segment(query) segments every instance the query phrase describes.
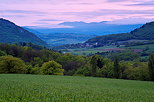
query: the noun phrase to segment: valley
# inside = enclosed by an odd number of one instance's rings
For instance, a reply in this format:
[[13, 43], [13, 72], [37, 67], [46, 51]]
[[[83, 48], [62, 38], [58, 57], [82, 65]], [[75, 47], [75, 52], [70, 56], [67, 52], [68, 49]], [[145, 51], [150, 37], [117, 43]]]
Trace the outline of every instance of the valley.
[[[154, 32], [153, 27], [154, 29], [154, 22], [151, 22], [146, 24], [141, 27], [134, 30], [128, 33], [116, 34], [106, 35], [102, 36], [98, 36], [94, 38], [90, 39], [83, 43], [73, 44], [69, 44], [61, 46], [57, 46], [52, 49], [54, 49], [64, 53], [71, 53], [77, 55], [83, 55], [90, 56], [96, 54], [102, 55], [102, 56], [106, 57], [111, 58], [111, 56], [115, 56], [120, 54], [128, 52], [132, 52], [134, 55], [136, 52], [136, 55], [141, 56], [135, 59], [140, 60], [147, 60], [149, 55], [154, 52], [153, 46], [154, 42], [154, 35], [153, 37]], [[127, 56], [129, 56], [128, 54]]]

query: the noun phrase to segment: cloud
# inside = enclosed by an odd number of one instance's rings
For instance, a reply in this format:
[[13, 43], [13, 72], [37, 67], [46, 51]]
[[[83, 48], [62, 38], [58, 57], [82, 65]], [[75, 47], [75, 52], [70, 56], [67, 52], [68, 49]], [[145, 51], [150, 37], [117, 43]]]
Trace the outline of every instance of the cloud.
[[153, 0], [105, 0], [108, 2], [148, 2]]
[[22, 13], [35, 14], [45, 14], [45, 12], [35, 11], [22, 10], [0, 10], [0, 12], [11, 13]]
[[35, 24], [39, 24], [40, 27], [47, 28], [73, 28], [73, 26], [66, 25], [54, 24], [43, 22], [38, 22], [40, 21], [36, 22], [32, 22]]
[[3, 18], [10, 17], [23, 18], [26, 16], [20, 15], [2, 15]]
[[[112, 2], [110, 3], [115, 2], [140, 2], [142, 0], [105, 0], [108, 2]], [[144, 0], [144, 1], [145, 1], [146, 0]]]
[[153, 6], [154, 5], [154, 1], [150, 1], [146, 2], [139, 3], [133, 4], [128, 5], [130, 6]]
[[[141, 18], [145, 19], [150, 18], [148, 19], [154, 18], [153, 13], [154, 15], [154, 6], [153, 8], [154, 1], [152, 0], [0, 0], [0, 17], [5, 17], [5, 18], [13, 21], [18, 24], [22, 26], [39, 26], [43, 24], [47, 25], [51, 25], [58, 24], [64, 22], [78, 21], [89, 22], [112, 21], [115, 21], [120, 19], [135, 18]], [[124, 19], [123, 22], [125, 22]]]
[[118, 9], [120, 10], [116, 9], [117, 10], [113, 9], [104, 9], [100, 10], [97, 14], [154, 14], [153, 10], [154, 12], [154, 10], [150, 9], [152, 10], [124, 10]]
[[62, 20], [54, 19], [41, 19], [38, 21], [60, 21]]
[[112, 9], [101, 9], [101, 10], [89, 12], [64, 12], [61, 14], [68, 15], [76, 15], [77, 16], [90, 18], [91, 17], [98, 17], [99, 16], [112, 15], [110, 16], [115, 15], [125, 15], [136, 14], [134, 15], [138, 14], [142, 14], [141, 15], [145, 14], [149, 15], [150, 14], [154, 14], [154, 10], [124, 10], [118, 9], [120, 10], [116, 9], [118, 10]]
[[[124, 0], [105, 0], [108, 2], [123, 2]], [[126, 1], [128, 0], [125, 0]]]
[[108, 24], [144, 24], [145, 23], [154, 21], [154, 18], [136, 18], [138, 17], [132, 18], [131, 17], [129, 18], [120, 19], [108, 22]]

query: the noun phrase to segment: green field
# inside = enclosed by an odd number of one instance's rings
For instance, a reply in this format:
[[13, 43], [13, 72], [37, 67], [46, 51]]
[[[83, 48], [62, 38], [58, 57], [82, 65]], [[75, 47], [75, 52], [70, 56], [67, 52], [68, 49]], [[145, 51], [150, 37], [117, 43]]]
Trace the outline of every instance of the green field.
[[67, 49], [67, 51], [64, 50], [66, 49], [62, 49], [63, 52], [72, 53], [70, 54], [79, 55], [85, 55], [94, 54], [98, 52], [101, 52], [99, 53], [103, 52], [107, 52], [106, 49], [115, 49], [113, 48], [117, 49], [115, 48], [128, 49], [142, 49], [143, 50], [148, 47], [148, 50], [145, 52], [152, 53], [154, 52], [154, 44], [145, 44], [147, 45], [143, 45], [133, 46], [127, 47], [121, 46], [123, 47], [118, 47], [111, 45], [113, 46], [106, 46], [94, 48], [81, 48], [71, 49]]
[[[67, 49], [69, 53], [71, 53], [75, 55], [85, 55], [94, 54], [98, 52], [107, 52], [102, 50], [113, 48], [118, 48], [115, 46], [104, 46], [104, 47], [90, 48], [81, 48], [71, 49]], [[101, 50], [100, 51], [100, 49], [101, 49]]]
[[138, 81], [121, 80], [113, 79], [99, 78], [89, 77], [67, 76], [60, 76], [38, 75], [17, 75], [5, 74], [1, 74], [0, 77], [0, 102], [154, 102], [154, 82]]
[[124, 48], [135, 49], [146, 49], [144, 48], [148, 47], [150, 52], [154, 52], [154, 44], [149, 44], [145, 45], [140, 45], [136, 46], [126, 47]]

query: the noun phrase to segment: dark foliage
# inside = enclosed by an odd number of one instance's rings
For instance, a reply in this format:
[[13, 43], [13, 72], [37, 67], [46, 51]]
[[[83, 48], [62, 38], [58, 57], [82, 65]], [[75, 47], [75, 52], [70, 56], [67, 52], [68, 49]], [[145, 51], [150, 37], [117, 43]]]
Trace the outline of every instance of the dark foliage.
[[120, 69], [119, 62], [117, 57], [115, 57], [114, 62], [114, 78], [119, 78], [119, 74], [120, 70], [119, 72]]
[[148, 66], [150, 78], [151, 81], [154, 81], [154, 54], [152, 54], [151, 56], [150, 54]]

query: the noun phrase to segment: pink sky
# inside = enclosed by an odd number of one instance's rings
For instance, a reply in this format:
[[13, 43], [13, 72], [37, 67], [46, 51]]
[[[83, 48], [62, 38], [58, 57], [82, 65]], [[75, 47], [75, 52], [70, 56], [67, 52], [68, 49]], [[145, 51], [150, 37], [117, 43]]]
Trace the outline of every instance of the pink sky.
[[78, 21], [89, 22], [93, 22], [110, 21], [107, 23], [114, 24], [139, 24], [147, 22], [154, 21], [154, 0], [0, 0], [0, 18], [4, 18], [12, 21], [21, 26], [34, 26], [55, 27], [63, 27], [62, 25], [58, 25], [59, 23], [66, 22]]

